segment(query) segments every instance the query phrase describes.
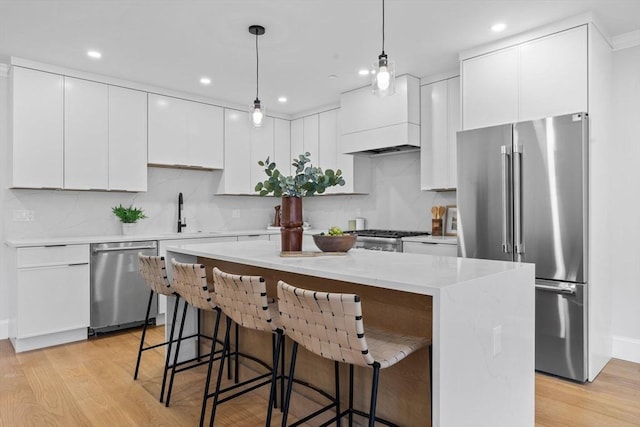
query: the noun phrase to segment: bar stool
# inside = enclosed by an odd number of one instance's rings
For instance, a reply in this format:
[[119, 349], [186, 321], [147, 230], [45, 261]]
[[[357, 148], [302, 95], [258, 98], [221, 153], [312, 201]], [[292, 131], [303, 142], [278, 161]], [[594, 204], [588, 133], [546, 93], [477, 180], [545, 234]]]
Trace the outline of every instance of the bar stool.
[[[214, 357], [210, 358], [207, 378], [201, 412], [201, 419], [200, 423], [202, 427], [208, 399], [213, 396], [213, 403], [210, 420], [210, 427], [214, 424], [217, 405], [267, 384], [271, 384], [265, 425], [270, 427], [272, 412], [275, 402], [277, 376], [279, 357], [284, 339], [283, 331], [279, 324], [278, 308], [276, 302], [268, 302], [265, 280], [259, 276], [243, 276], [225, 273], [215, 267], [213, 271], [216, 299], [218, 305], [227, 317], [224, 345], [214, 393], [209, 394], [209, 385]], [[258, 375], [252, 378], [225, 388], [221, 390], [221, 380], [226, 356], [230, 349], [229, 341], [230, 329], [232, 322], [246, 329], [266, 332], [272, 335], [272, 366], [270, 367], [260, 360], [254, 357], [240, 353], [236, 343], [236, 353], [255, 361], [268, 369], [267, 373]], [[219, 395], [250, 384], [254, 385], [221, 399]]]
[[[180, 296], [173, 288], [167, 278], [165, 259], [159, 256], [148, 256], [138, 253], [139, 266], [139, 270], [145, 282], [150, 289], [148, 304], [138, 352], [134, 376], [134, 380], [138, 378], [139, 369], [143, 352], [149, 350], [159, 347], [168, 345], [165, 362], [160, 398], [161, 403], [163, 399], [169, 366], [169, 357], [174, 339], [175, 323]], [[173, 317], [173, 321], [168, 340], [154, 345], [144, 346], [145, 339], [149, 320], [149, 316], [154, 294], [169, 296], [175, 296], [175, 301]]]
[[[209, 359], [202, 361], [200, 355], [195, 358], [178, 362], [181, 342], [192, 337], [206, 338], [212, 341], [209, 357], [216, 357], [212, 354], [221, 353], [221, 350], [215, 352], [215, 344], [217, 340], [221, 310], [215, 303], [215, 293], [209, 289], [206, 279], [205, 266], [200, 264], [182, 263], [172, 260], [173, 282], [172, 286], [180, 295], [184, 301], [183, 310], [171, 371], [165, 407], [169, 405], [175, 374], [208, 363]], [[198, 333], [183, 338], [187, 310], [189, 306], [196, 309], [215, 312], [216, 316], [213, 332], [211, 337]]]
[[[430, 346], [430, 340], [426, 338], [407, 336], [371, 328], [367, 328], [366, 339], [360, 297], [354, 294], [316, 292], [292, 286], [282, 281], [278, 281], [278, 303], [281, 322], [285, 332], [294, 342], [292, 350], [290, 368], [282, 421], [282, 426], [286, 426], [292, 388], [297, 351], [299, 344], [313, 353], [335, 362], [336, 372], [336, 394], [332, 404], [296, 422], [293, 426], [301, 424], [329, 409], [336, 407], [336, 416], [323, 425], [335, 421], [340, 426], [340, 419], [346, 414], [349, 418], [349, 426], [353, 421], [353, 413], [369, 418], [369, 426], [373, 427], [376, 421], [388, 425], [394, 425], [388, 421], [375, 416], [378, 386], [379, 371], [395, 364], [420, 348]], [[353, 365], [372, 368], [373, 373], [369, 414], [353, 408]], [[340, 413], [339, 377], [337, 371], [339, 362], [349, 364], [349, 408]]]

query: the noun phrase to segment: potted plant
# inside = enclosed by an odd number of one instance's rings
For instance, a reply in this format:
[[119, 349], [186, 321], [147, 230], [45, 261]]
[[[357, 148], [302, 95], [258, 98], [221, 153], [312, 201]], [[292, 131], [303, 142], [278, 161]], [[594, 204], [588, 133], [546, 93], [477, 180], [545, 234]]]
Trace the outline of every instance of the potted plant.
[[120, 220], [122, 224], [123, 234], [127, 235], [132, 233], [134, 227], [138, 220], [147, 218], [142, 209], [140, 208], [136, 208], [131, 205], [128, 207], [123, 207], [120, 203], [120, 205], [112, 208], [113, 214]]
[[310, 152], [306, 152], [293, 159], [292, 165], [296, 168], [295, 175], [283, 175], [277, 168], [276, 164], [267, 157], [265, 161], [259, 161], [258, 165], [263, 166], [268, 179], [255, 185], [255, 190], [262, 196], [273, 194], [273, 196], [282, 198], [282, 214], [281, 227], [282, 251], [300, 251], [302, 246], [302, 197], [324, 193], [327, 188], [339, 185], [345, 185], [341, 170], [323, 169], [313, 166], [310, 162]]

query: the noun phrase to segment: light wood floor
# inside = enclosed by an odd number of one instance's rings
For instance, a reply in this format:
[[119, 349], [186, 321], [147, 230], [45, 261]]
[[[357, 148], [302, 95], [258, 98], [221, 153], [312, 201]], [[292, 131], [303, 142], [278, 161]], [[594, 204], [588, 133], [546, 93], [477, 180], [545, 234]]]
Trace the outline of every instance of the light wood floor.
[[[15, 354], [8, 340], [0, 341], [0, 426], [193, 426], [198, 424], [205, 371], [204, 366], [177, 375], [170, 407], [166, 408], [157, 401], [160, 387], [163, 358], [160, 350], [147, 351], [143, 357], [139, 379], [133, 382], [132, 377], [140, 331], [133, 330], [87, 341], [19, 354]], [[594, 383], [580, 385], [540, 374], [536, 374], [536, 426], [640, 426], [640, 365], [613, 359]], [[262, 424], [266, 405], [266, 390], [260, 390], [220, 405], [217, 413], [216, 426], [258, 426]], [[160, 339], [163, 328], [154, 328], [150, 339]], [[280, 413], [276, 409], [272, 425], [279, 425]], [[292, 407], [292, 411], [309, 409]], [[297, 395], [293, 397], [300, 403], [301, 398]]]

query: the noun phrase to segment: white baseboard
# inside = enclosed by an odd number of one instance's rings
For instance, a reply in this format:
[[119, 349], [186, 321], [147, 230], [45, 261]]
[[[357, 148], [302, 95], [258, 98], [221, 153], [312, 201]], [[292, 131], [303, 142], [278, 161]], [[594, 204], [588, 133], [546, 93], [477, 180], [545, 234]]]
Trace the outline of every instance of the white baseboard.
[[640, 363], [640, 339], [636, 339], [632, 338], [617, 336], [612, 336], [612, 357], [620, 359], [637, 363]]
[[8, 330], [9, 320], [7, 319], [3, 319], [5, 320], [0, 320], [0, 340], [7, 339], [9, 334]]

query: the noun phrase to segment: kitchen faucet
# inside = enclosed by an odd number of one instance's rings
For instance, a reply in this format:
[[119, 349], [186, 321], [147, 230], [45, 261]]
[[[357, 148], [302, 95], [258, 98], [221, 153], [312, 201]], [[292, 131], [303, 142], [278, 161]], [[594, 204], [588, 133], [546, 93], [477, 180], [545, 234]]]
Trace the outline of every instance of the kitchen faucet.
[[178, 200], [178, 218], [177, 233], [181, 233], [183, 228], [187, 226], [186, 222], [186, 218], [183, 218], [183, 212], [184, 208], [183, 197], [182, 193], [179, 193]]

